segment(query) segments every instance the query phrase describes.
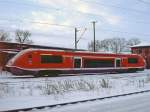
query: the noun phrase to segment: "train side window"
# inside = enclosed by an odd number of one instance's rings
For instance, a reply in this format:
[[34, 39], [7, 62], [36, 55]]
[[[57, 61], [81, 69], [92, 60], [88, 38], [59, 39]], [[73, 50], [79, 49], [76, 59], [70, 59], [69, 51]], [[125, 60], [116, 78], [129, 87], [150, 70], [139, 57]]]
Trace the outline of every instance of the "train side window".
[[63, 61], [63, 60], [62, 56], [54, 55], [41, 55], [41, 63], [45, 64], [48, 63], [62, 63]]
[[114, 67], [114, 61], [112, 60], [95, 60], [89, 59], [85, 59], [84, 62], [84, 67], [87, 68], [93, 68], [106, 67]]
[[138, 59], [136, 58], [128, 58], [128, 63], [133, 64], [134, 64], [138, 63]]

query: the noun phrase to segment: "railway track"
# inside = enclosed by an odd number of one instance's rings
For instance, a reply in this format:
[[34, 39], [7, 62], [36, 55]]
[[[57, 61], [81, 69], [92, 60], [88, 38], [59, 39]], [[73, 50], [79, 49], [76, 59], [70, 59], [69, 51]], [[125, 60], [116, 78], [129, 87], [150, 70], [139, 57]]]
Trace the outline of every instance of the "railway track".
[[71, 104], [86, 103], [84, 102], [93, 101], [102, 100], [114, 98], [123, 97], [127, 96], [140, 94], [145, 93], [146, 93], [150, 92], [150, 90], [145, 90], [141, 91], [129, 93], [118, 95], [111, 96], [99, 98], [90, 99], [86, 100], [78, 101], [63, 103], [59, 104], [47, 105], [34, 107], [24, 108], [19, 109], [9, 110], [0, 111], [1, 112], [20, 112], [29, 111], [33, 109], [43, 109], [47, 107], [50, 107], [63, 106]]
[[57, 76], [43, 76], [39, 77], [29, 76], [18, 76], [14, 77], [16, 76], [10, 77], [11, 76], [7, 77], [0, 77], [0, 79], [24, 79], [39, 78], [49, 78], [53, 77], [51, 78], [56, 77], [62, 77], [73, 76], [77, 77], [75, 76], [100, 76], [105, 77], [103, 76], [110, 78], [108, 77], [115, 78], [122, 78], [131, 77], [135, 77], [148, 76], [149, 75], [150, 77], [150, 74], [146, 73], [131, 73], [127, 74], [121, 73], [123, 74], [116, 74], [118, 73], [114, 74], [101, 73], [98, 73], [94, 74], [66, 74], [68, 75], [64, 74]]
[[1, 77], [1, 79], [7, 79], [5, 78], [12, 79], [19, 79], [32, 78], [44, 78], [57, 77], [61, 77], [74, 76], [85, 76], [98, 75], [106, 75], [106, 73], [90, 73], [92, 74], [88, 73], [90, 74], [60, 74], [56, 76], [50, 76], [48, 75], [35, 77], [35, 76], [30, 75], [24, 76], [26, 75], [22, 76], [11, 76], [5, 77]]

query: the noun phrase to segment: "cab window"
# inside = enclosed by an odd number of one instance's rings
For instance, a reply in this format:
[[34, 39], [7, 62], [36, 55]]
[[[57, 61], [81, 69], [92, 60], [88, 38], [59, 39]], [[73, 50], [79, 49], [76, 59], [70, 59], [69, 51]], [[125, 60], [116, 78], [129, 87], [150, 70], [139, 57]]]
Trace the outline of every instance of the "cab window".
[[128, 58], [128, 63], [130, 64], [134, 64], [138, 63], [138, 59], [136, 58]]
[[41, 55], [41, 63], [45, 64], [48, 63], [62, 63], [63, 59], [62, 60], [62, 56], [54, 55]]

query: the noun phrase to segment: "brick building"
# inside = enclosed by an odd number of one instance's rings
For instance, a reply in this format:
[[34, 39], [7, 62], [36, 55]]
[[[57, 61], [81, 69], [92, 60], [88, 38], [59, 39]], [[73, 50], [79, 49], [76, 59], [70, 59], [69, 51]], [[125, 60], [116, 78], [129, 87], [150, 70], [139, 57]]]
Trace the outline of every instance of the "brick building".
[[143, 44], [136, 45], [131, 47], [132, 53], [137, 54], [139, 54], [143, 56], [145, 60], [147, 65], [146, 66], [147, 69], [150, 69], [150, 43], [141, 43]]

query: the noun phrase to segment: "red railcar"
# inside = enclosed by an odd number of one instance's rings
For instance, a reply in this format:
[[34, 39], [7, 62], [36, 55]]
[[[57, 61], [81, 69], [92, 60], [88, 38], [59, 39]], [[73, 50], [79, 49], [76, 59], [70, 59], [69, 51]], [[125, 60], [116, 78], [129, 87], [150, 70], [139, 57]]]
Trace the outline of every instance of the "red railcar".
[[48, 75], [59, 74], [70, 74], [83, 73], [87, 73], [114, 72], [125, 72], [143, 70], [145, 66], [145, 62], [144, 60], [141, 56], [134, 54], [116, 54], [96, 53], [84, 51], [70, 51], [56, 50], [36, 49], [27, 49], [25, 50], [24, 50], [19, 53], [8, 62], [6, 66], [10, 72], [11, 72], [16, 75], [24, 75], [28, 74], [37, 75], [45, 75], [50, 74]]

